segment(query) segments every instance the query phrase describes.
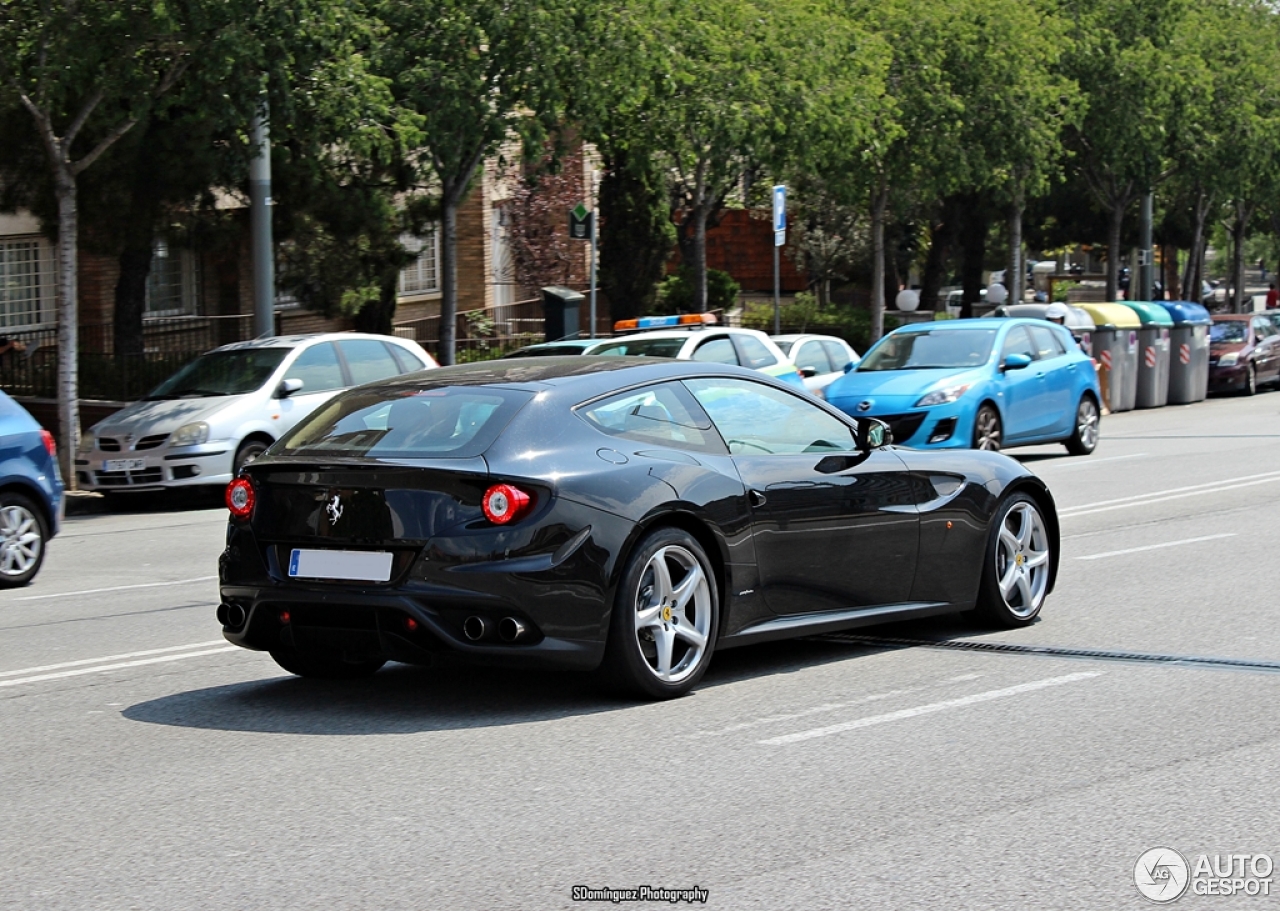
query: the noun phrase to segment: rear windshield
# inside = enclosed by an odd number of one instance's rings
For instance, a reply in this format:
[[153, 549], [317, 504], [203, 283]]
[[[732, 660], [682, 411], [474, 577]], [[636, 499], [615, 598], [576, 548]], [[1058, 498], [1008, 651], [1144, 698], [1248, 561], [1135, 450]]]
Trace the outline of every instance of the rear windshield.
[[532, 397], [531, 393], [505, 389], [467, 386], [409, 390], [367, 387], [342, 394], [310, 416], [270, 450], [276, 455], [366, 457], [382, 459], [471, 458], [486, 451], [516, 412]]
[[1210, 338], [1212, 342], [1246, 342], [1248, 334], [1246, 321], [1239, 320], [1237, 321], [1226, 321], [1214, 322], [1210, 329]]
[[592, 349], [592, 355], [665, 357], [676, 358], [688, 339], [686, 336], [673, 338], [625, 339]]
[[146, 398], [152, 400], [245, 394], [263, 386], [292, 348], [279, 347], [215, 351], [205, 354], [188, 364], [153, 390]]
[[872, 349], [855, 369], [859, 372], [911, 369], [954, 368], [983, 365], [989, 357], [996, 334], [996, 329], [970, 329], [928, 330], [891, 333]]

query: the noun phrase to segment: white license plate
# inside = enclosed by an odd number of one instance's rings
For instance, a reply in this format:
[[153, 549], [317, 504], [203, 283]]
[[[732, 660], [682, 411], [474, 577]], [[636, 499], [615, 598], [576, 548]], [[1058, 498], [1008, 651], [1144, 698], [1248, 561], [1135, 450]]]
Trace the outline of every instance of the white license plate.
[[289, 577], [342, 580], [383, 582], [390, 581], [393, 555], [387, 552], [292, 549], [288, 570]]
[[125, 471], [140, 471], [145, 469], [145, 460], [140, 458], [126, 459], [105, 460], [103, 464], [103, 470], [108, 472]]

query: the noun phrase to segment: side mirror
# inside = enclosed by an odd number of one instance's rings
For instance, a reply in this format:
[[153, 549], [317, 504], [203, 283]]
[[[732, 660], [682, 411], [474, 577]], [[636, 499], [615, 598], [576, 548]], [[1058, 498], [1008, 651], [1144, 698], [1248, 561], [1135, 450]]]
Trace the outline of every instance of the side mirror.
[[1001, 366], [1003, 371], [1024, 369], [1032, 364], [1032, 359], [1029, 355], [1015, 353], [1007, 356]]
[[847, 374], [853, 370], [856, 366], [855, 362], [852, 361], [843, 366], [843, 372]]
[[811, 366], [805, 366], [799, 368], [800, 375], [805, 378], [811, 378], [817, 375], [817, 369]]
[[889, 424], [877, 418], [859, 418], [858, 422], [857, 445], [859, 449], [867, 451], [891, 444], [893, 440]]
[[288, 397], [302, 389], [304, 384], [301, 379], [291, 378], [287, 378], [282, 381], [277, 388], [274, 398], [283, 399]]

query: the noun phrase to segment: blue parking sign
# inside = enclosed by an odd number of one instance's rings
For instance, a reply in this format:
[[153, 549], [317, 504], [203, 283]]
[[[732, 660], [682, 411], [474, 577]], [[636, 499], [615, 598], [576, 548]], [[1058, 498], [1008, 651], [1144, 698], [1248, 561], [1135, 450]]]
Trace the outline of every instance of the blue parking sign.
[[778, 185], [773, 187], [773, 228], [774, 232], [781, 232], [786, 230], [786, 189], [785, 185]]

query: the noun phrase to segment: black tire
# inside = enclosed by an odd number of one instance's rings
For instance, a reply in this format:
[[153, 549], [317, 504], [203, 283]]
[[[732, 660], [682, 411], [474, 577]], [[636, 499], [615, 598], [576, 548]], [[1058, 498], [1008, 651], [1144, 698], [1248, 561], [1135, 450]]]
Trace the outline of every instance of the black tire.
[[13, 588], [27, 585], [37, 574], [42, 565], [49, 537], [48, 526], [43, 513], [28, 497], [16, 492], [0, 493], [0, 588]]
[[972, 448], [993, 451], [1000, 451], [1002, 444], [1002, 427], [998, 411], [991, 404], [983, 404], [979, 409], [975, 417], [972, 438]]
[[1091, 395], [1082, 395], [1077, 408], [1072, 432], [1065, 442], [1068, 453], [1072, 455], [1089, 455], [1096, 449], [1100, 430], [1100, 413], [1098, 405]]
[[1002, 501], [996, 509], [987, 542], [976, 613], [981, 622], [1001, 628], [1015, 628], [1029, 625], [1040, 612], [1051, 582], [1054, 564], [1053, 543], [1041, 507], [1030, 495], [1015, 492]]
[[233, 477], [238, 476], [243, 467], [266, 451], [270, 444], [260, 439], [249, 439], [242, 443], [234, 456], [232, 473]]
[[1257, 385], [1256, 366], [1251, 363], [1247, 366], [1245, 380], [1241, 391], [1244, 396], [1254, 396], [1257, 392]]
[[339, 653], [317, 652], [300, 652], [293, 649], [282, 648], [270, 650], [271, 656], [281, 668], [295, 675], [308, 678], [327, 679], [356, 679], [370, 676], [375, 673], [386, 663], [384, 659], [371, 659], [348, 661]]
[[[717, 587], [712, 567], [702, 547], [690, 534], [675, 528], [656, 529], [640, 541], [630, 555], [618, 586], [601, 674], [614, 689], [631, 696], [660, 701], [685, 695], [700, 681], [710, 661], [718, 632], [719, 607]], [[666, 580], [659, 576], [659, 564]]]

